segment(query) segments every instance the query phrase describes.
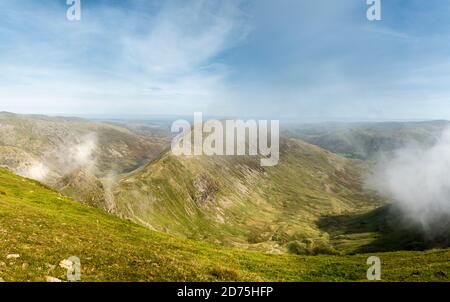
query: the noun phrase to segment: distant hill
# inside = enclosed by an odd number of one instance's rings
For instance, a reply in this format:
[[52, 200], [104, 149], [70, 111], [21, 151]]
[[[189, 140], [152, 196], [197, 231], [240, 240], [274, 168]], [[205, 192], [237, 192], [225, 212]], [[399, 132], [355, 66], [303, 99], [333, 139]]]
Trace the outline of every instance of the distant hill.
[[0, 116], [0, 165], [24, 176], [39, 180], [54, 188], [59, 189], [79, 200], [97, 205], [106, 209], [111, 206], [107, 204], [105, 193], [116, 175], [134, 170], [156, 157], [168, 145], [168, 139], [157, 135], [152, 136], [148, 131], [145, 135], [136, 133], [126, 128], [109, 123], [90, 121], [78, 118], [58, 117], [51, 117], [36, 115], [20, 115], [2, 112]]
[[390, 152], [396, 149], [412, 144], [430, 145], [434, 143], [444, 129], [450, 126], [450, 122], [446, 121], [430, 121], [426, 122], [391, 122], [369, 123], [342, 123], [292, 124], [284, 126], [284, 134], [290, 137], [298, 138], [326, 149], [338, 154], [353, 158], [362, 159], [372, 159], [382, 152]]

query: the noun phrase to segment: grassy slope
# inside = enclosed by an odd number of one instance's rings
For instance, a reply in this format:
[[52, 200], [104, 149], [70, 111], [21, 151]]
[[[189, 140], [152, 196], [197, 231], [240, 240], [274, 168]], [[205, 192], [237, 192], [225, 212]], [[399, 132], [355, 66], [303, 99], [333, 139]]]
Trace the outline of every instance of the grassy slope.
[[361, 162], [346, 159], [335, 155], [318, 147], [296, 140], [283, 139], [281, 143], [281, 156], [279, 165], [272, 167], [261, 167], [257, 157], [177, 157], [167, 153], [146, 167], [124, 178], [114, 191], [117, 210], [119, 214], [156, 229], [191, 238], [223, 243], [236, 246], [272, 252], [285, 251], [292, 244], [297, 245], [296, 250], [309, 250], [318, 245], [324, 245], [328, 249], [328, 234], [316, 226], [320, 217], [368, 211], [379, 205], [379, 201], [364, 193], [361, 184], [360, 174], [364, 166]]
[[[315, 280], [332, 281], [365, 280], [366, 262], [368, 255], [346, 256], [310, 256], [272, 255], [254, 252], [236, 250], [174, 237], [152, 231], [128, 221], [106, 214], [99, 210], [85, 206], [46, 188], [37, 182], [17, 176], [0, 168], [0, 277], [7, 281], [44, 281], [47, 275], [65, 280], [65, 271], [57, 265], [62, 260], [74, 255], [82, 259], [82, 281], [152, 281], [165, 280], [176, 281], [225, 280], [262, 281], [266, 280], [283, 281], [311, 281]], [[378, 254], [382, 259], [383, 267], [382, 276], [383, 280], [408, 280], [412, 281], [429, 280], [441, 281], [446, 280], [450, 261], [450, 250], [435, 250], [426, 252], [402, 252]], [[21, 254], [19, 259], [7, 259], [7, 254]]]

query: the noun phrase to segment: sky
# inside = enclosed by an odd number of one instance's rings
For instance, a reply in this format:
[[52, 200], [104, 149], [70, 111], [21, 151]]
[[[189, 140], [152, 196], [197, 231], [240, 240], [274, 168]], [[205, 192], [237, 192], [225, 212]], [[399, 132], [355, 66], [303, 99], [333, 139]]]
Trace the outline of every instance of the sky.
[[81, 21], [68, 21], [66, 0], [0, 0], [0, 111], [47, 114], [130, 116], [161, 115], [192, 115], [197, 110], [207, 115], [226, 116], [286, 118], [302, 121], [319, 120], [393, 120], [450, 119], [450, 2], [438, 0], [381, 0], [381, 21], [368, 21], [366, 0], [191, 0], [169, 1], [133, 0], [109, 1], [81, 0]]

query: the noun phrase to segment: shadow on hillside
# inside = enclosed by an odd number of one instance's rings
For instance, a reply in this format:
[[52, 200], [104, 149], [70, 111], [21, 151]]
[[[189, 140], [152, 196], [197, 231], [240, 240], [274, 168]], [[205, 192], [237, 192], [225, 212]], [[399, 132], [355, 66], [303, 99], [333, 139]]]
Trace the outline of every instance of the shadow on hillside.
[[385, 206], [366, 213], [353, 215], [346, 215], [323, 217], [317, 223], [320, 229], [330, 234], [331, 241], [335, 244], [346, 242], [355, 247], [352, 252], [356, 253], [379, 252], [409, 250], [424, 250], [434, 248], [444, 248], [450, 246], [450, 216], [443, 215], [435, 220], [427, 231], [410, 220], [406, 219], [395, 206]]

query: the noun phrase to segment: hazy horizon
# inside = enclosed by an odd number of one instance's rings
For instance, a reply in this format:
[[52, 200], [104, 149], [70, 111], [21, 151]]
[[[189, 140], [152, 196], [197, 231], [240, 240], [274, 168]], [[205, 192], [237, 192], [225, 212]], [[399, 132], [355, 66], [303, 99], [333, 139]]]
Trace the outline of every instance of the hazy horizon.
[[[279, 120], [283, 123], [288, 124], [316, 124], [339, 123], [344, 124], [373, 123], [404, 123], [437, 122], [441, 121], [450, 122], [450, 119], [432, 119], [422, 118], [410, 119], [394, 118], [390, 119], [364, 118], [319, 118], [299, 118], [272, 116], [261, 116], [231, 115], [227, 116], [213, 115], [203, 115], [204, 120], [216, 119], [220, 120], [229, 119], [241, 119], [245, 120], [252, 119], [275, 120]], [[87, 120], [128, 121], [170, 122], [176, 119], [180, 119], [193, 120], [194, 113], [190, 114], [130, 114], [88, 114], [66, 113], [46, 113], [20, 112], [0, 111], [0, 113], [23, 115], [58, 117], [69, 117], [87, 119]]]

